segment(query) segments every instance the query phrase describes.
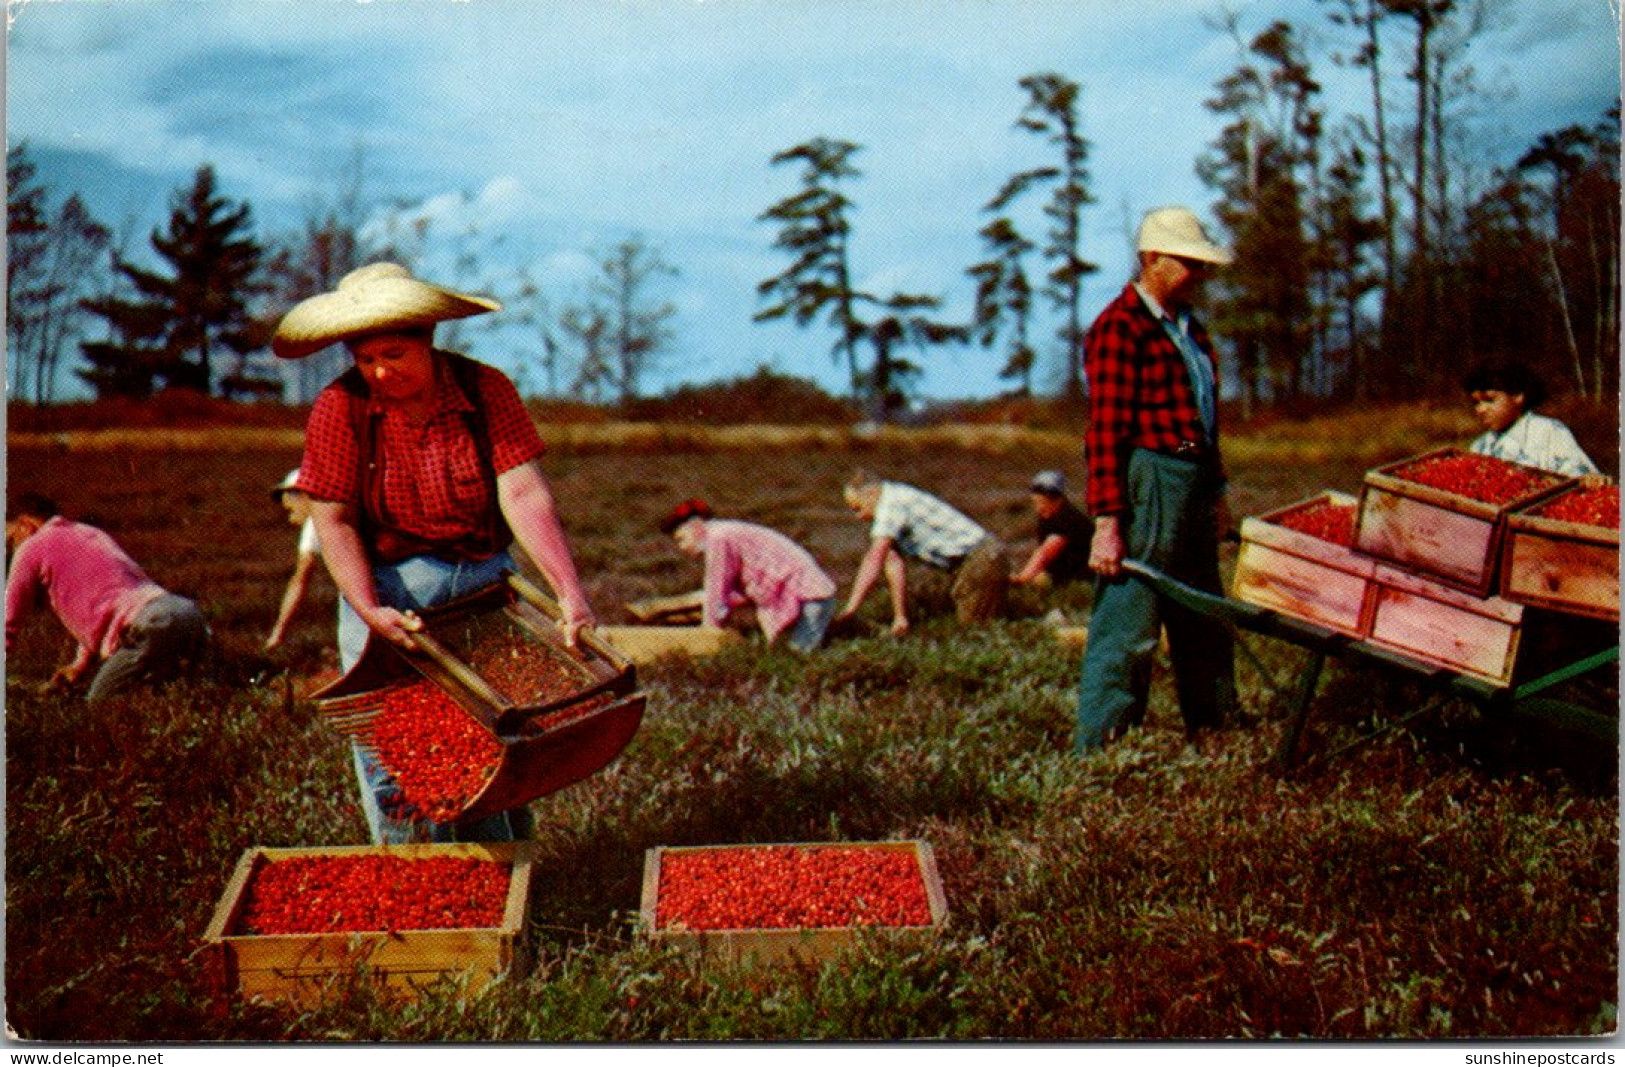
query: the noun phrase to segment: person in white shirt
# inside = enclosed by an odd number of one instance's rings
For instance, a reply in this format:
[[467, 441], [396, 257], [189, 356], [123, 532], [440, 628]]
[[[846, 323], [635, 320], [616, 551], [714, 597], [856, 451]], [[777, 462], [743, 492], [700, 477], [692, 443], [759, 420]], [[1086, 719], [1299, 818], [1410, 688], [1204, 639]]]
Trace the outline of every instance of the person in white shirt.
[[282, 644], [288, 625], [308, 591], [310, 580], [320, 555], [320, 548], [314, 524], [310, 516], [310, 498], [294, 487], [300, 472], [297, 468], [287, 474], [271, 492], [272, 497], [285, 509], [289, 523], [300, 528], [294, 569], [285, 588], [276, 619], [264, 645], [266, 650], [274, 650]]
[[1468, 451], [1572, 476], [1597, 475], [1600, 470], [1580, 446], [1570, 429], [1557, 419], [1534, 412], [1547, 396], [1543, 381], [1520, 362], [1492, 361], [1478, 365], [1462, 380], [1485, 431], [1471, 442]]
[[1004, 615], [1010, 571], [1002, 542], [966, 515], [937, 498], [911, 485], [883, 480], [866, 470], [855, 473], [843, 491], [846, 504], [859, 518], [870, 523], [870, 545], [862, 560], [846, 604], [835, 619], [843, 623], [854, 617], [872, 588], [883, 576], [891, 595], [893, 614], [892, 633], [900, 635], [909, 630], [905, 557], [953, 575], [952, 596], [960, 623], [981, 623]]

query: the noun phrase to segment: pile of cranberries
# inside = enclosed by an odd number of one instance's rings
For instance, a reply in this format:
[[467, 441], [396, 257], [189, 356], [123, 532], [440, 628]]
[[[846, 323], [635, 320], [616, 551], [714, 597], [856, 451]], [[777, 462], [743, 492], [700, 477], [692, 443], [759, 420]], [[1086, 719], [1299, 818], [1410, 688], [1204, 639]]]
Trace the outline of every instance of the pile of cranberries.
[[466, 655], [468, 663], [483, 679], [516, 704], [535, 705], [563, 697], [580, 687], [581, 680], [552, 654], [512, 629], [505, 629], [499, 633], [486, 635], [469, 649]]
[[864, 926], [925, 926], [932, 920], [921, 868], [912, 850], [836, 845], [767, 845], [668, 851], [661, 856], [655, 925], [657, 929], [685, 928], [695, 930], [782, 929]]
[[1393, 472], [1399, 478], [1446, 491], [1494, 506], [1506, 505], [1556, 484], [1562, 477], [1556, 474], [1514, 464], [1489, 456], [1465, 452], [1451, 452], [1428, 457], [1407, 464]]
[[1330, 542], [1347, 547], [1353, 547], [1356, 509], [1353, 504], [1337, 504], [1327, 500], [1285, 513], [1274, 520], [1278, 525]]
[[381, 765], [392, 774], [401, 794], [401, 810], [393, 814], [439, 822], [455, 820], [481, 792], [497, 770], [503, 754], [503, 744], [443, 690], [426, 681], [393, 687], [384, 694], [382, 708], [368, 726], [368, 741]]
[[1583, 489], [1565, 493], [1538, 509], [1534, 514], [1557, 520], [1618, 530], [1620, 524], [1619, 511], [1619, 488], [1616, 484], [1590, 489]]
[[500, 925], [506, 904], [511, 867], [499, 861], [456, 857], [410, 858], [384, 854], [291, 857], [261, 864], [249, 882], [240, 922], [241, 932], [252, 935], [300, 934], [342, 931], [382, 931], [492, 927]]

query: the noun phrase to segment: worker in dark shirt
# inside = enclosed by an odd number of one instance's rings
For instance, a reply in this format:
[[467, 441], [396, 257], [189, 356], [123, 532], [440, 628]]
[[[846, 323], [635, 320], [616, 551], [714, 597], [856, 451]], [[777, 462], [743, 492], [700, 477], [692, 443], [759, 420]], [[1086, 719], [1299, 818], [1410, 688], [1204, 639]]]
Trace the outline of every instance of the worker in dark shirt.
[[1029, 486], [1033, 508], [1037, 521], [1037, 544], [1025, 564], [1012, 578], [1014, 583], [1039, 587], [1057, 586], [1089, 576], [1088, 558], [1093, 529], [1090, 520], [1067, 496], [1064, 474], [1057, 469], [1037, 472]]

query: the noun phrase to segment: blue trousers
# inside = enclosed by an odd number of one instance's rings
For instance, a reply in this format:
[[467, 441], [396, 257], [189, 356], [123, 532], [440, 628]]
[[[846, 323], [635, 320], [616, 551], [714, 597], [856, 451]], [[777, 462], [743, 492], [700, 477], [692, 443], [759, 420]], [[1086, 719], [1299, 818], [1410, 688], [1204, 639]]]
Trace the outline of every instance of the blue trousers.
[[[528, 835], [528, 814], [523, 808], [468, 822], [442, 823], [401, 818], [392, 813], [400, 806], [400, 790], [390, 775], [358, 746], [353, 746], [353, 759], [364, 813], [374, 844], [396, 844], [420, 842], [497, 841], [516, 840]], [[401, 610], [427, 608], [478, 591], [501, 580], [503, 571], [515, 569], [510, 554], [502, 552], [478, 563], [451, 563], [431, 557], [413, 557], [395, 564], [379, 563], [372, 567], [379, 603]], [[338, 635], [341, 669], [347, 672], [359, 659], [371, 631], [342, 596], [339, 602]]]
[[[1233, 713], [1235, 700], [1232, 640], [1228, 630], [1201, 615], [1160, 600], [1145, 583], [1128, 576], [1098, 582], [1081, 671], [1074, 748], [1079, 755], [1092, 751], [1145, 719], [1153, 665], [1160, 632], [1165, 626], [1178, 701], [1187, 733], [1218, 726]], [[1222, 488], [1215, 466], [1136, 449], [1127, 467], [1128, 509], [1122, 516], [1127, 554], [1197, 588], [1222, 593], [1217, 556], [1217, 502]]]

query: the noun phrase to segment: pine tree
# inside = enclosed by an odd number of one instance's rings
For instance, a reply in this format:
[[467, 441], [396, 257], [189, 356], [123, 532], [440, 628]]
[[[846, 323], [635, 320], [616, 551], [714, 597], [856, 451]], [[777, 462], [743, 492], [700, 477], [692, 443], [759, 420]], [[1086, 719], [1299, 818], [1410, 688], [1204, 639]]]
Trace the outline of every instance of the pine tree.
[[108, 295], [86, 302], [85, 307], [108, 321], [112, 338], [83, 348], [94, 369], [82, 376], [98, 388], [141, 395], [156, 382], [209, 393], [214, 383], [213, 357], [221, 347], [241, 354], [254, 346], [254, 328], [247, 302], [257, 290], [262, 248], [249, 236], [251, 209], [218, 196], [214, 171], [206, 164], [197, 170], [192, 188], [173, 197], [168, 230], [151, 234], [151, 245], [168, 267], [169, 273], [145, 269], [123, 260], [116, 262], [117, 274], [136, 290], [133, 301]]
[[1034, 245], [1019, 233], [1009, 218], [999, 216], [979, 232], [988, 250], [989, 258], [966, 269], [977, 282], [972, 337], [986, 347], [993, 345], [1001, 335], [1008, 335], [1008, 351], [1005, 365], [998, 374], [1001, 379], [1015, 381], [1017, 396], [1031, 395], [1035, 354], [1028, 342], [1028, 325], [1031, 309], [1031, 287], [1023, 259]]
[[1059, 151], [1060, 163], [1030, 169], [1011, 176], [986, 209], [1001, 212], [1034, 187], [1049, 187], [1052, 193], [1042, 209], [1050, 224], [1041, 252], [1053, 264], [1042, 291], [1065, 317], [1058, 333], [1065, 351], [1064, 389], [1068, 396], [1077, 397], [1083, 392], [1081, 353], [1084, 333], [1082, 290], [1084, 279], [1100, 268], [1082, 257], [1082, 209], [1095, 200], [1089, 188], [1088, 156], [1090, 143], [1083, 137], [1077, 111], [1079, 85], [1056, 73], [1039, 73], [1022, 78], [1019, 84], [1030, 96], [1016, 123], [1017, 127], [1041, 136]]
[[839, 182], [862, 174], [849, 160], [862, 148], [856, 143], [817, 137], [774, 155], [772, 165], [802, 162], [801, 190], [769, 207], [758, 219], [781, 225], [774, 245], [793, 256], [792, 265], [784, 272], [758, 284], [759, 296], [775, 301], [754, 316], [756, 322], [788, 317], [802, 327], [826, 313], [838, 332], [834, 352], [845, 360], [854, 400], [861, 395], [863, 385], [855, 348], [861, 331], [855, 312], [855, 299], [848, 259], [850, 201], [838, 189]]
[[[771, 206], [760, 218], [782, 225], [775, 244], [795, 257], [790, 269], [757, 285], [760, 296], [777, 300], [755, 316], [756, 322], [789, 317], [802, 327], [826, 312], [839, 333], [834, 352], [846, 358], [855, 401], [866, 401], [876, 420], [885, 422], [906, 403], [908, 392], [921, 371], [918, 365], [897, 353], [898, 344], [924, 346], [965, 340], [970, 332], [962, 326], [940, 322], [924, 313], [939, 308], [939, 298], [921, 294], [896, 293], [884, 297], [854, 288], [848, 258], [848, 200], [835, 187], [836, 183], [859, 173], [848, 160], [860, 147], [851, 143], [820, 138], [784, 151], [772, 158], [775, 165], [796, 160], [805, 163], [801, 191]], [[857, 347], [860, 341], [870, 345], [874, 359], [867, 371], [859, 369]], [[878, 310], [878, 317], [866, 320], [857, 311], [861, 306]]]

